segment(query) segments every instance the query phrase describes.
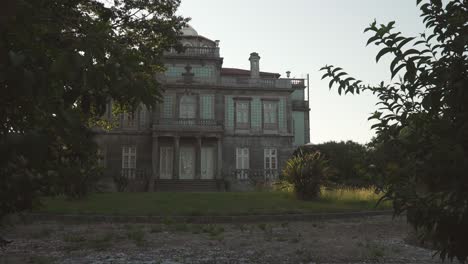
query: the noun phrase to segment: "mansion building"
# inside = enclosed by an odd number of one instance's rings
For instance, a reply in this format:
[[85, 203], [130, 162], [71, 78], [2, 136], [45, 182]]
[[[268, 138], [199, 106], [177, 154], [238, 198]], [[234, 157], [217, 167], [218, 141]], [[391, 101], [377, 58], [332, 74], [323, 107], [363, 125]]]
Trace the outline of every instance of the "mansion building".
[[[188, 191], [244, 190], [254, 182], [274, 180], [278, 177], [284, 164], [290, 157], [296, 147], [309, 142], [309, 106], [304, 97], [305, 87], [305, 79], [280, 78], [280, 74], [260, 71], [260, 55], [254, 52], [249, 55], [250, 69], [223, 68], [223, 59], [220, 55], [219, 42], [211, 40], [198, 34], [191, 26], [184, 28], [181, 41], [185, 48], [185, 52], [179, 53], [174, 50], [167, 51], [164, 56], [166, 72], [156, 76], [164, 88], [163, 99], [152, 112], [142, 106], [134, 113], [123, 114], [115, 118], [118, 125], [110, 131], [96, 130], [96, 139], [102, 159], [101, 163], [104, 168], [104, 175], [110, 178], [120, 175], [131, 179], [146, 178], [147, 182], [146, 190], [155, 191], [182, 190]], [[106, 117], [112, 118], [111, 111], [107, 110]]]

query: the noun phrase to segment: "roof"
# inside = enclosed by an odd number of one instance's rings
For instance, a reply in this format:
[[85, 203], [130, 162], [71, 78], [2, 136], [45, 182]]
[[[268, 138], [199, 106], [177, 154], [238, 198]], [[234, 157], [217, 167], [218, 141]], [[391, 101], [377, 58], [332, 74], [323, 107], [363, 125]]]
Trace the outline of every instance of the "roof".
[[[241, 69], [237, 68], [222, 68], [221, 71], [221, 75], [236, 76], [250, 76], [250, 70]], [[260, 76], [262, 77], [269, 78], [279, 78], [281, 74], [277, 73], [265, 72], [260, 72]]]

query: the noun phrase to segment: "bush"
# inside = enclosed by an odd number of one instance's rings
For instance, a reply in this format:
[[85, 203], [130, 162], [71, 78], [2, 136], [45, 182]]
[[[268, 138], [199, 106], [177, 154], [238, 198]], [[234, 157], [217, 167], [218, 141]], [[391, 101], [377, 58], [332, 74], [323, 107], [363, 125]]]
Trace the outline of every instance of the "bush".
[[283, 174], [285, 180], [293, 185], [295, 193], [299, 199], [307, 200], [319, 198], [320, 193], [320, 188], [324, 181], [330, 173], [330, 168], [328, 167], [328, 163], [323, 157], [320, 152], [315, 152], [313, 153], [308, 153], [301, 155], [296, 155], [287, 161]]

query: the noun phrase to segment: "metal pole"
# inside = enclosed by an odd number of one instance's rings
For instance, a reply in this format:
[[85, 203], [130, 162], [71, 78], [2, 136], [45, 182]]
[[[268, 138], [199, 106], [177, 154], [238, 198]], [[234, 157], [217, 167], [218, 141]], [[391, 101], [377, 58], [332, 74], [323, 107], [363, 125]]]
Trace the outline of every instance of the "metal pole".
[[309, 74], [307, 74], [307, 101], [309, 101], [310, 92], [309, 85]]

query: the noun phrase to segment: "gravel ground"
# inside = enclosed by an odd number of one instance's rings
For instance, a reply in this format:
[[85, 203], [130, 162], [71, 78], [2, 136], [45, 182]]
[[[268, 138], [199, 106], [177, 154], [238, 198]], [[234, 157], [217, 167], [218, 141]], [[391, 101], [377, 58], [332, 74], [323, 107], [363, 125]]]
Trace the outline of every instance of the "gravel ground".
[[393, 219], [389, 215], [373, 217], [314, 222], [287, 222], [246, 224], [200, 225], [177, 224], [169, 222], [160, 225], [150, 224], [65, 224], [49, 222], [19, 225], [2, 230], [2, 236], [14, 242], [0, 250], [0, 263], [77, 263], [115, 264], [126, 263], [142, 264], [157, 263], [171, 264], [188, 263], [228, 263], [232, 264], [243, 263], [420, 263], [441, 263], [437, 257], [432, 258], [432, 251], [406, 244], [405, 239], [410, 229], [404, 219]]

